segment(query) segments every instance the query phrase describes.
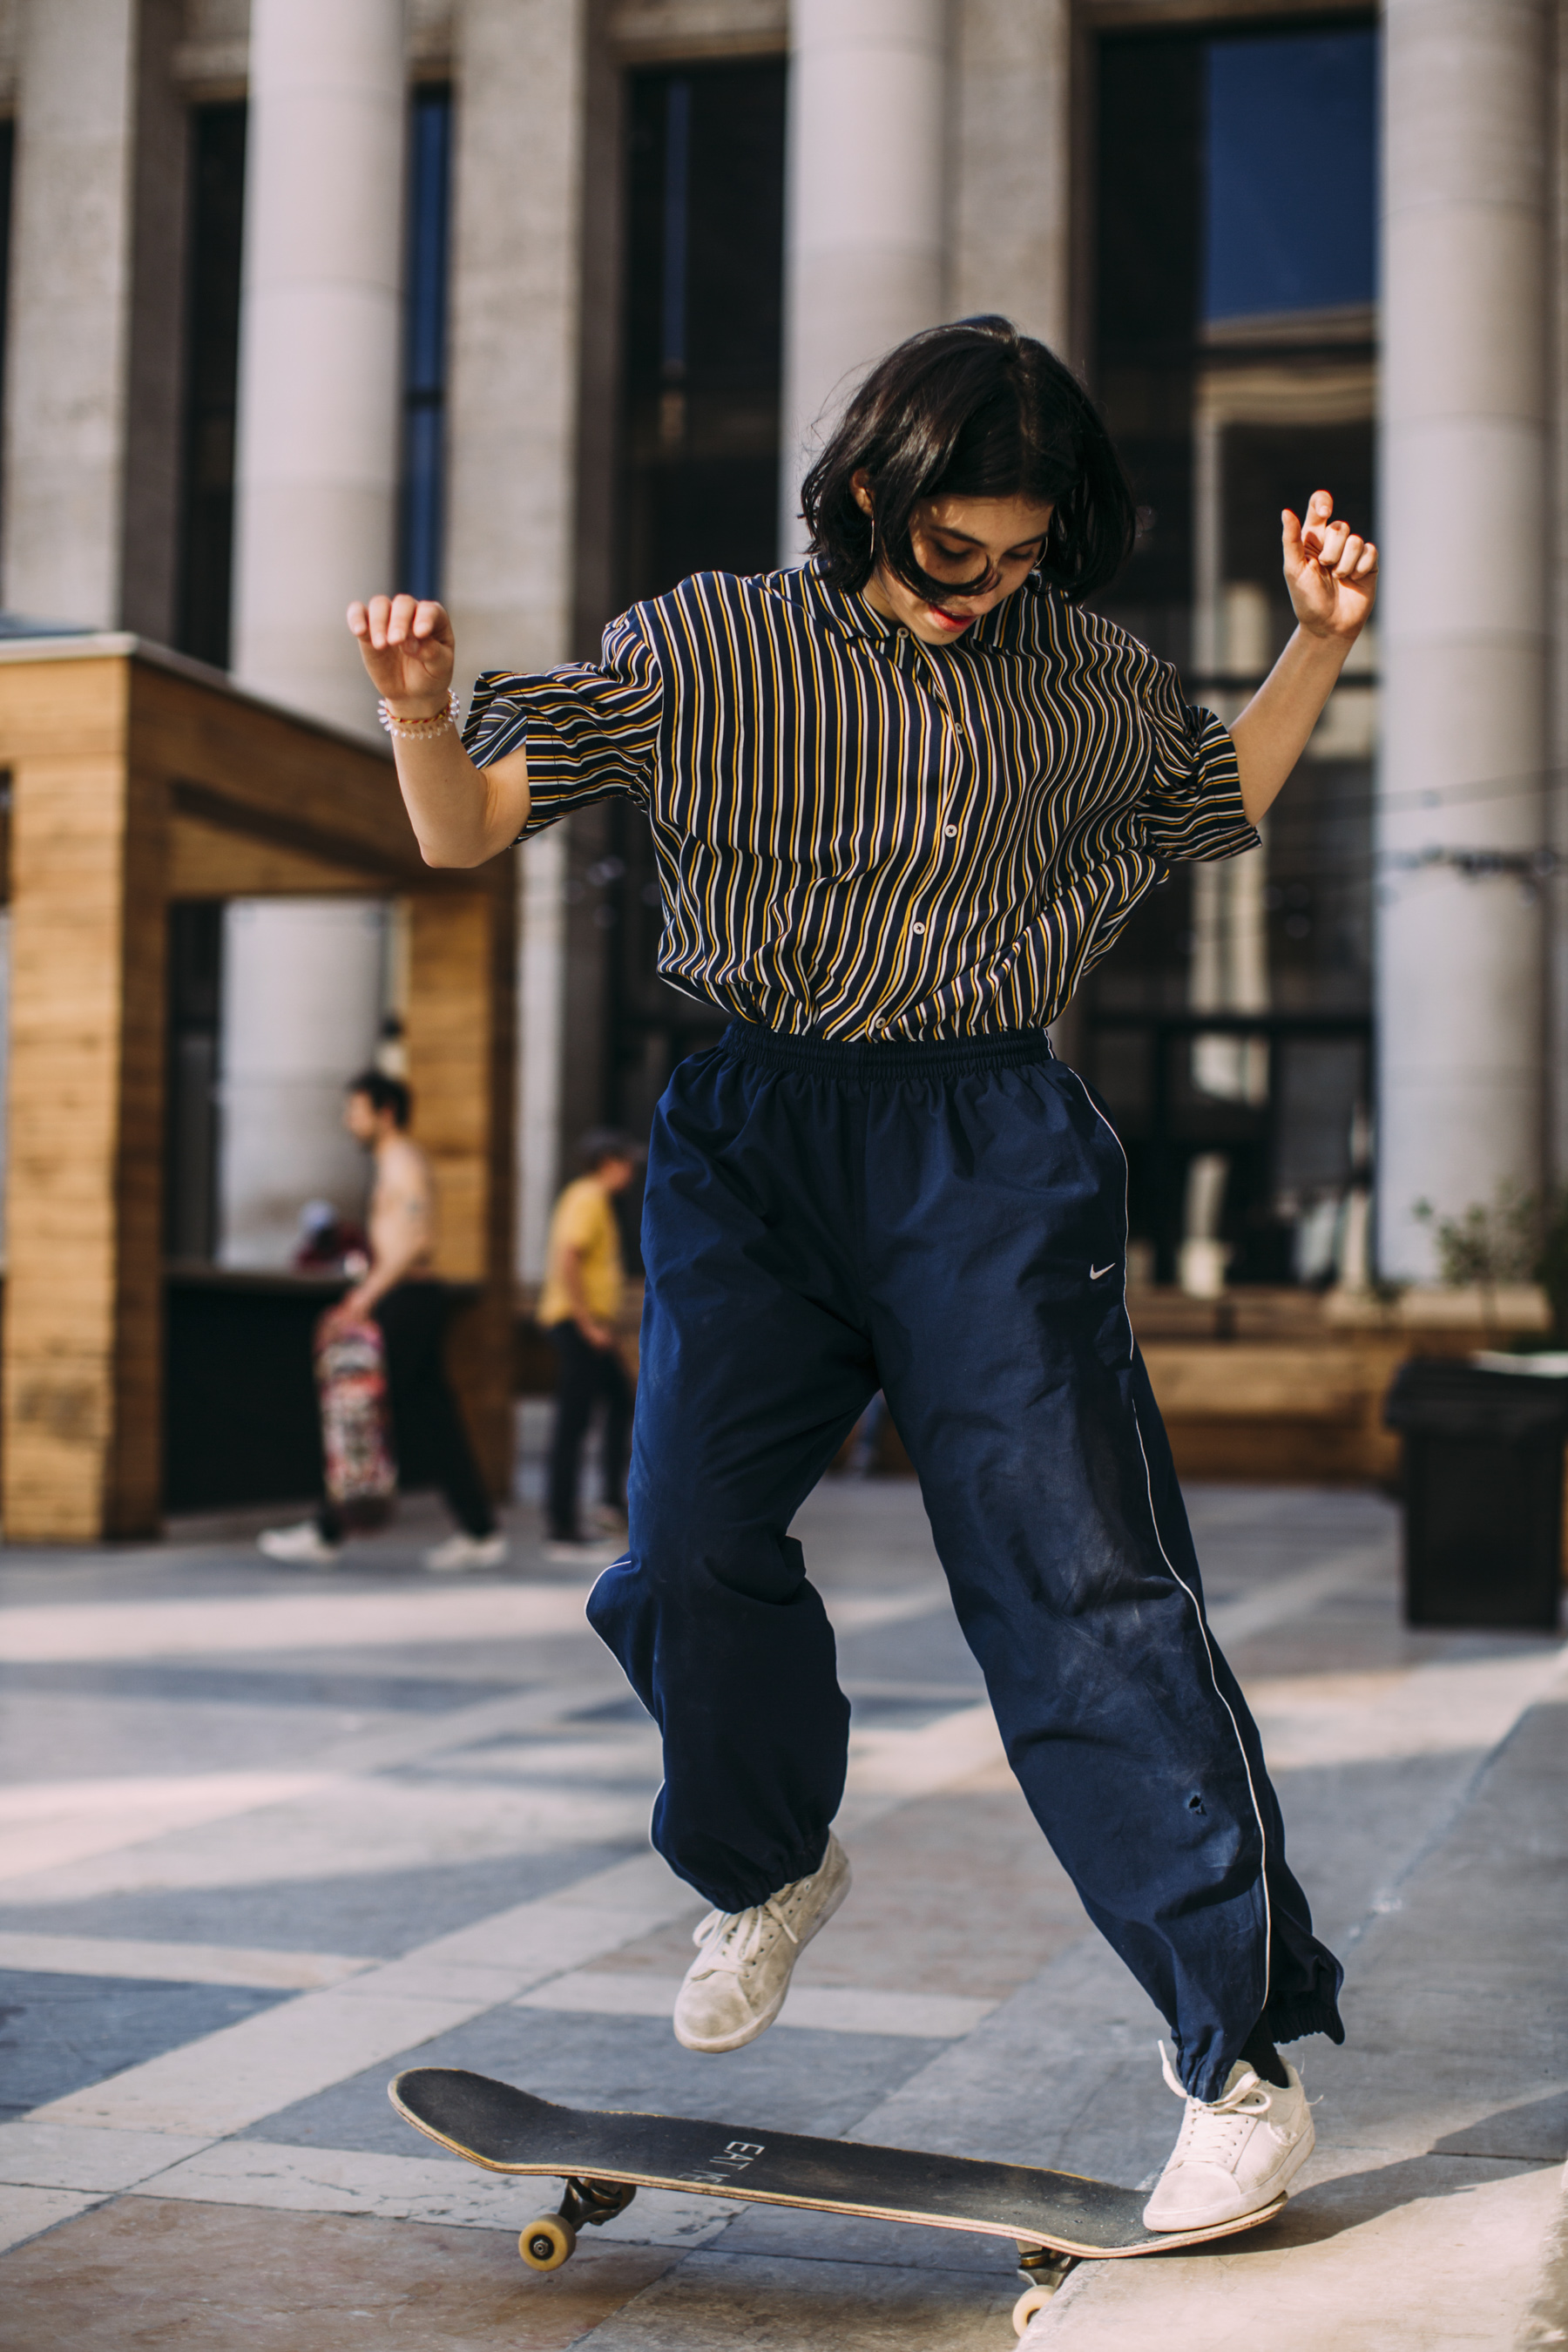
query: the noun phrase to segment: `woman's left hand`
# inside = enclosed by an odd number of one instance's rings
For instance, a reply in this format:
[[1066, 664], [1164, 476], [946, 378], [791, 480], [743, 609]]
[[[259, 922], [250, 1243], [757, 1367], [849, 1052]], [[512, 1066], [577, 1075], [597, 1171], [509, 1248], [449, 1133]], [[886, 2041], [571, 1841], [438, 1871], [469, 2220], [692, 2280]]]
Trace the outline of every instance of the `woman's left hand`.
[[1309, 635], [1344, 642], [1355, 639], [1370, 616], [1375, 598], [1378, 560], [1376, 547], [1334, 518], [1331, 494], [1318, 489], [1310, 499], [1304, 522], [1288, 509], [1282, 515], [1283, 573], [1298, 623]]

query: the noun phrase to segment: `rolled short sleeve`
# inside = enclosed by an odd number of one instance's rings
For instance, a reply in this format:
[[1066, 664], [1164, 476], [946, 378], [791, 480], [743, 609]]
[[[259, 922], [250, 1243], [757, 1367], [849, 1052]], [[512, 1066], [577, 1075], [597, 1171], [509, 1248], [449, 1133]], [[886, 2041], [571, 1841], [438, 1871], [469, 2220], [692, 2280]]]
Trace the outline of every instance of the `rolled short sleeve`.
[[1159, 662], [1143, 693], [1152, 735], [1153, 754], [1141, 800], [1146, 841], [1152, 853], [1166, 861], [1210, 861], [1234, 856], [1258, 845], [1260, 835], [1247, 820], [1242, 802], [1236, 750], [1229, 730], [1213, 711], [1185, 702], [1177, 671], [1170, 664]]
[[600, 1195], [596, 1197], [585, 1188], [573, 1186], [563, 1195], [556, 1211], [554, 1237], [563, 1247], [581, 1252], [590, 1251], [602, 1244], [610, 1216]]
[[522, 840], [574, 810], [621, 795], [646, 808], [651, 798], [663, 711], [663, 679], [654, 649], [635, 610], [613, 623], [605, 634], [600, 665], [574, 665], [531, 677], [489, 671], [477, 680], [462, 741], [476, 765], [481, 769], [517, 749], [527, 748], [531, 808]]

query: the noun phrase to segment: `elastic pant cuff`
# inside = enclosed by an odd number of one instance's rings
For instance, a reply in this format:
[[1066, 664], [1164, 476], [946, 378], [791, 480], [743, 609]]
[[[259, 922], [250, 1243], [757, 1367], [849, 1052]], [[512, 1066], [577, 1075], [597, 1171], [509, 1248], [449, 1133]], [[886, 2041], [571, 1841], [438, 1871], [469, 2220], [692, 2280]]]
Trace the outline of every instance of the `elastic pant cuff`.
[[1276, 2044], [1316, 2034], [1322, 2034], [1337, 2045], [1344, 2042], [1345, 2030], [1333, 1997], [1327, 1993], [1316, 1993], [1271, 1999], [1261, 2021]]
[[721, 1913], [732, 1914], [760, 1906], [781, 1889], [816, 1873], [821, 1867], [826, 1853], [826, 1838], [815, 1853], [803, 1851], [784, 1858], [777, 1866], [779, 1874], [768, 1881], [760, 1876], [746, 1880], [732, 1881], [721, 1885], [710, 1879], [706, 1885], [668, 1853], [664, 1857], [673, 1869]]

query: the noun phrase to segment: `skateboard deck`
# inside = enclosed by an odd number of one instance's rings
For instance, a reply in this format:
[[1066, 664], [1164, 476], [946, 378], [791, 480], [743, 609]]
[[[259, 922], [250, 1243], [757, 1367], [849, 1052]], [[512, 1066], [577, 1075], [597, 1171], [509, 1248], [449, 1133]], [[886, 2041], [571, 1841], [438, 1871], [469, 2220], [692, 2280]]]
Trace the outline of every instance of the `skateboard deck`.
[[426, 2136], [480, 2167], [510, 2175], [562, 2177], [568, 2188], [560, 2213], [542, 2215], [524, 2229], [519, 2249], [531, 2266], [548, 2271], [569, 2257], [578, 2226], [611, 2219], [643, 2187], [994, 2235], [1018, 2242], [1026, 2275], [1062, 2275], [1072, 2259], [1126, 2258], [1197, 2243], [1258, 2226], [1283, 2209], [1285, 2196], [1243, 2219], [1188, 2231], [1149, 2233], [1142, 2221], [1145, 2194], [1089, 2178], [1026, 2166], [787, 2134], [639, 2112], [578, 2110], [554, 2105], [500, 2081], [463, 2070], [422, 2066], [401, 2073], [388, 2087], [396, 2111]]
[[384, 1338], [378, 1325], [367, 1318], [316, 1339], [315, 1364], [321, 1419], [326, 1492], [346, 1524], [365, 1528], [380, 1525], [389, 1516], [397, 1484], [397, 1471], [390, 1445]]

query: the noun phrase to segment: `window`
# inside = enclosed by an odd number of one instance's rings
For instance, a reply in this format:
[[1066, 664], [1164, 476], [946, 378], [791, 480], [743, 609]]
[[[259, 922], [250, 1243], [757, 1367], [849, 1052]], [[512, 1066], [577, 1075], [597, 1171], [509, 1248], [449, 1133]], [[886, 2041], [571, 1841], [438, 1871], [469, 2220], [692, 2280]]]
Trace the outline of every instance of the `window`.
[[191, 143], [191, 240], [187, 302], [187, 373], [176, 633], [178, 648], [221, 667], [229, 663], [237, 406], [247, 110], [242, 100], [195, 108]]
[[[1376, 289], [1377, 40], [1371, 27], [1346, 31], [1215, 40], [1205, 46], [1206, 151], [1203, 315], [1207, 321], [1371, 305]], [[1331, 171], [1302, 172], [1303, 139], [1316, 153], [1334, 158]]]
[[[1190, 698], [1234, 719], [1293, 626], [1280, 564], [1279, 512], [1326, 486], [1357, 525], [1374, 530], [1377, 33], [1369, 23], [1325, 30], [1109, 34], [1100, 44], [1097, 288], [1098, 389], [1140, 502], [1139, 546], [1103, 609], [1181, 667]], [[1176, 1279], [1185, 1254], [1222, 1253], [1232, 1282], [1325, 1277], [1321, 1235], [1351, 1226], [1345, 1203], [1365, 1179], [1372, 944], [1370, 808], [1375, 712], [1375, 652], [1370, 630], [1266, 831], [1265, 847], [1215, 866], [1177, 866], [1082, 992], [1080, 1060], [1110, 1104], [1129, 1150], [1133, 1233], [1162, 1280]], [[1307, 127], [1336, 163], [1327, 179], [1299, 170]]]
[[450, 88], [431, 84], [416, 89], [409, 111], [408, 215], [405, 280], [402, 472], [399, 512], [398, 586], [421, 598], [440, 595], [443, 563], [452, 108]]
[[626, 601], [663, 590], [700, 569], [763, 571], [776, 560], [782, 327], [784, 68], [768, 63], [636, 74], [630, 85], [622, 582]]
[[219, 1048], [222, 1022], [223, 906], [215, 902], [176, 903], [170, 908], [168, 992], [167, 1139], [165, 1171], [165, 1250], [172, 1259], [194, 1263], [212, 1263], [216, 1245]]
[[[618, 550], [620, 602], [660, 593], [697, 571], [763, 572], [777, 561], [783, 268], [785, 70], [781, 60], [641, 71], [629, 79], [626, 294]], [[715, 1037], [725, 1016], [661, 983], [654, 970], [663, 917], [647, 826], [621, 803], [606, 811], [593, 856], [580, 826], [587, 919], [604, 934], [608, 1047], [603, 1115], [618, 1125], [644, 1128], [674, 1062]]]

